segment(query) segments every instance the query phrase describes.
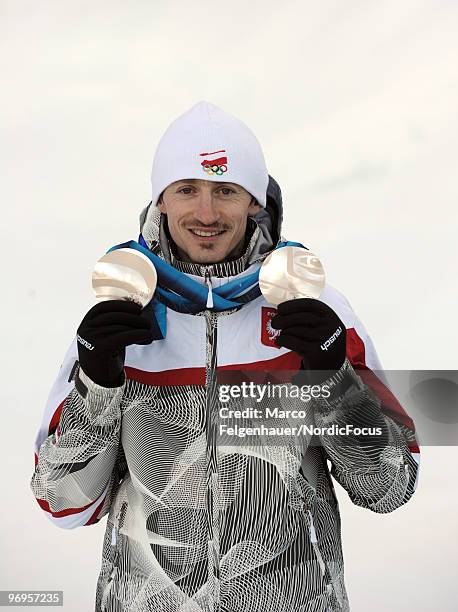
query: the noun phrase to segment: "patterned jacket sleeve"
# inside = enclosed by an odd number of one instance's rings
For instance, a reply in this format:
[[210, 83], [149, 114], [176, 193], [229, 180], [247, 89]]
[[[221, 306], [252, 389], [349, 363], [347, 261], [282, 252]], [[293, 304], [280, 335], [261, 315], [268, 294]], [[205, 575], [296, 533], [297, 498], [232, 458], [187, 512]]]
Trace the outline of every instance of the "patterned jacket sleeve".
[[418, 482], [420, 454], [413, 423], [386, 384], [380, 363], [371, 340], [360, 320], [355, 316], [353, 324], [347, 330], [347, 357], [342, 368], [324, 384], [329, 384], [331, 391], [330, 398], [318, 400], [315, 409], [315, 424], [320, 427], [328, 427], [334, 424], [340, 427], [350, 425], [354, 428], [380, 428], [381, 435], [359, 435], [355, 432], [348, 435], [320, 435], [321, 444], [332, 464], [331, 474], [346, 490], [353, 503], [379, 513], [391, 512], [407, 502], [415, 491]]
[[50, 520], [57, 526], [68, 529], [96, 523], [108, 512], [115, 492], [126, 472], [125, 456], [120, 441], [121, 413], [121, 402], [125, 385], [110, 390], [96, 384], [79, 368], [76, 337], [66, 355], [48, 399], [41, 424], [35, 442], [35, 468], [30, 485], [38, 503]]

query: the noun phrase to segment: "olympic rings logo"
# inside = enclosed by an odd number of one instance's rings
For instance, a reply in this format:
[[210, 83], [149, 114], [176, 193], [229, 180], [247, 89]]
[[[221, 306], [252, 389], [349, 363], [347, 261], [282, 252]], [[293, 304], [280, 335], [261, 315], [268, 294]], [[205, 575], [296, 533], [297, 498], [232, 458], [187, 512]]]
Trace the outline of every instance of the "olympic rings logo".
[[212, 164], [214, 165], [208, 164], [202, 164], [202, 166], [205, 172], [210, 175], [216, 174], [217, 175], [221, 175], [227, 171], [227, 165], [223, 164], [222, 165]]

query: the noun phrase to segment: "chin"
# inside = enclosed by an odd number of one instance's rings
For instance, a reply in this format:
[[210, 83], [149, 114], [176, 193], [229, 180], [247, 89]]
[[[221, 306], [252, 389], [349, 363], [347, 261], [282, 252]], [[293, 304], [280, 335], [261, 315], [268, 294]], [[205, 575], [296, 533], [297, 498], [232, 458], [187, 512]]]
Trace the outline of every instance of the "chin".
[[227, 245], [222, 244], [218, 245], [216, 244], [184, 245], [180, 248], [182, 257], [178, 257], [183, 260], [183, 254], [187, 260], [197, 264], [207, 265], [223, 262], [230, 258], [234, 251], [234, 247], [232, 243]]
[[222, 262], [228, 255], [228, 249], [220, 247], [223, 245], [200, 245], [198, 246], [194, 245], [186, 251], [186, 255], [192, 262], [205, 264]]
[[194, 263], [205, 264], [210, 264], [224, 262], [226, 255], [219, 256], [211, 251], [207, 251], [209, 252], [200, 253], [190, 257]]

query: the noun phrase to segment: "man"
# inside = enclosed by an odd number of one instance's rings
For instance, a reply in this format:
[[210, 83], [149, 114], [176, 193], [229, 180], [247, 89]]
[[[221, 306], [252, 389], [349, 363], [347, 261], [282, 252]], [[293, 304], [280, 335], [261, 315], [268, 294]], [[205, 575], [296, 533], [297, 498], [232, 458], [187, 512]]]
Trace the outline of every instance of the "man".
[[[347, 491], [355, 504], [379, 513], [391, 512], [409, 500], [417, 485], [418, 451], [412, 421], [372, 370], [381, 369], [372, 342], [345, 298], [328, 284], [319, 299], [284, 301], [276, 310], [261, 296], [256, 279], [262, 261], [281, 243], [282, 203], [280, 188], [268, 174], [260, 144], [245, 124], [207, 102], [198, 103], [172, 123], [158, 145], [152, 169], [152, 200], [140, 217], [141, 233], [138, 247], [169, 264], [173, 291], [161, 279], [153, 301], [143, 310], [133, 302], [114, 300], [96, 304], [82, 320], [50, 395], [36, 443], [36, 464], [31, 486], [40, 506], [56, 525], [66, 528], [95, 524], [108, 513], [95, 610], [262, 612], [349, 611], [344, 583], [339, 511], [330, 472]], [[379, 428], [380, 436], [320, 436], [318, 444], [252, 445], [220, 445], [217, 434], [217, 372], [301, 371], [313, 378], [325, 371], [329, 397], [313, 402], [313, 422], [318, 426], [368, 425]]]

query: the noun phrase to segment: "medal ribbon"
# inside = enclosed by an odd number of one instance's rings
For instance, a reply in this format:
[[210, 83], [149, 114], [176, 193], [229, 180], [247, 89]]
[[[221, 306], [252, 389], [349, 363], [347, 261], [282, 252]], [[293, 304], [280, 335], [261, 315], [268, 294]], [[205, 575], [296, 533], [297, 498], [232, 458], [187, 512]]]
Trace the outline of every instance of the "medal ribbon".
[[[151, 261], [156, 269], [158, 281], [154, 297], [146, 307], [152, 309], [154, 315], [157, 339], [164, 339], [166, 335], [166, 307], [168, 306], [179, 312], [190, 314], [195, 314], [206, 309], [209, 289], [186, 274], [178, 270], [150, 251], [141, 233], [138, 242], [133, 240], [118, 244], [110, 248], [107, 253], [120, 248], [130, 248], [139, 251]], [[213, 306], [211, 310], [219, 312], [239, 307], [255, 299], [261, 295], [259, 284], [259, 268], [257, 271], [231, 281], [212, 290], [213, 298]], [[288, 241], [278, 243], [275, 249], [291, 246], [306, 248], [301, 243]]]

